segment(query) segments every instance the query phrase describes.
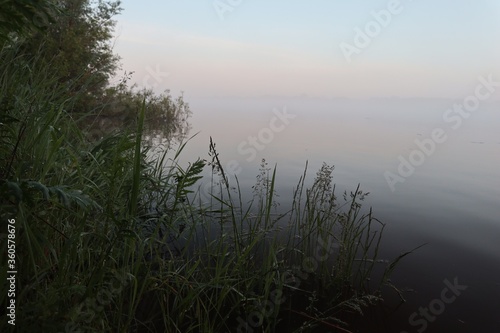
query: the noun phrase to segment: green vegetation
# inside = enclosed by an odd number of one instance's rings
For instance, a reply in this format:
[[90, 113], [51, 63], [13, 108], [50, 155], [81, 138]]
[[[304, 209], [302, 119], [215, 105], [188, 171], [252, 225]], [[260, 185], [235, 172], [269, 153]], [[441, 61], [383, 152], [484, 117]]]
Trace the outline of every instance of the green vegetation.
[[[111, 66], [67, 69], [72, 62], [63, 62], [60, 57], [80, 58], [83, 54], [57, 54], [49, 40], [35, 46], [47, 52], [32, 52], [35, 39], [45, 32], [26, 30], [20, 24], [6, 33], [0, 52], [0, 196], [2, 244], [6, 244], [7, 219], [16, 219], [16, 264], [17, 274], [16, 317], [17, 331], [38, 332], [308, 332], [349, 328], [346, 315], [353, 312], [361, 313], [365, 307], [380, 301], [380, 287], [389, 283], [388, 278], [401, 256], [387, 266], [374, 283], [374, 269], [383, 228], [370, 211], [363, 213], [360, 203], [365, 195], [358, 189], [338, 200], [332, 181], [332, 167], [325, 165], [319, 170], [311, 188], [305, 187], [306, 171], [297, 183], [291, 212], [275, 214], [275, 190], [276, 168], [270, 170], [263, 161], [252, 203], [244, 203], [237, 180], [225, 174], [213, 142], [209, 143], [211, 161], [199, 159], [184, 167], [177, 163], [185, 143], [174, 153], [167, 148], [160, 153], [144, 139], [150, 120], [160, 120], [167, 125], [160, 128], [168, 133], [181, 132], [190, 110], [181, 97], [175, 100], [167, 94], [158, 96], [149, 91], [135, 92], [124, 83], [112, 88], [107, 81]], [[91, 8], [86, 1], [39, 2], [57, 5], [53, 24], [47, 30], [58, 31], [61, 20], [82, 19], [82, 12], [91, 11], [100, 19], [111, 19], [103, 13], [117, 13], [118, 5], [103, 2]], [[125, 114], [129, 124], [121, 130], [90, 138], [88, 123], [101, 115]], [[206, 203], [196, 186], [205, 167], [213, 169], [213, 192]], [[1, 291], [2, 310], [6, 308], [8, 286], [4, 284]], [[7, 332], [14, 328], [2, 320], [0, 331]], [[7, 255], [1, 254], [1, 267], [7, 267]], [[0, 278], [6, 281], [6, 269], [1, 269]], [[102, 42], [112, 35], [105, 35], [98, 44], [102, 52]], [[65, 31], [75, 38], [81, 34]], [[70, 52], [88, 52], [78, 48]]]
[[44, 0], [35, 1], [27, 0], [2, 0], [0, 3], [0, 43], [3, 43], [13, 37], [19, 37], [34, 31], [42, 31], [46, 29], [48, 25], [55, 22], [55, 18], [59, 12], [59, 8], [52, 2]]

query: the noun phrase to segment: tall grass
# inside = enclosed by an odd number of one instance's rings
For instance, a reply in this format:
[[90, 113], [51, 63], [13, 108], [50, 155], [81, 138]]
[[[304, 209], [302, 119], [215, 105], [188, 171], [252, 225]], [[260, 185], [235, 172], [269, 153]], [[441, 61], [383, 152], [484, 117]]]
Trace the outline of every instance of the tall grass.
[[[361, 313], [364, 308], [381, 300], [378, 289], [369, 289], [384, 225], [374, 218], [371, 210], [363, 211], [361, 202], [365, 194], [358, 189], [338, 200], [332, 180], [333, 167], [324, 165], [317, 173], [312, 187], [306, 189], [307, 165], [297, 184], [290, 212], [276, 213], [276, 177], [279, 168], [262, 165], [252, 203], [244, 202], [238, 179], [226, 174], [212, 140], [210, 146], [211, 161], [199, 159], [182, 168], [178, 161], [186, 142], [176, 152], [164, 151], [155, 156], [143, 139], [143, 126], [149, 110], [145, 104], [138, 110], [136, 130], [110, 134], [97, 141], [88, 141], [70, 112], [73, 101], [61, 99], [63, 87], [56, 86], [48, 68], [36, 69], [36, 59], [19, 59], [10, 51], [2, 50], [0, 98], [1, 114], [1, 207], [2, 239], [6, 238], [6, 218], [15, 218], [17, 222], [17, 330], [52, 332], [271, 332], [310, 332], [350, 326], [344, 315], [353, 311]], [[213, 189], [210, 200], [205, 201], [196, 186], [207, 166], [213, 169]], [[381, 276], [380, 286], [386, 283], [399, 258]], [[6, 301], [6, 287], [4, 283], [0, 297], [3, 305]], [[5, 332], [12, 328], [2, 321], [0, 331]], [[1, 269], [0, 278], [5, 280], [6, 269]], [[7, 256], [1, 255], [1, 263], [4, 268]]]

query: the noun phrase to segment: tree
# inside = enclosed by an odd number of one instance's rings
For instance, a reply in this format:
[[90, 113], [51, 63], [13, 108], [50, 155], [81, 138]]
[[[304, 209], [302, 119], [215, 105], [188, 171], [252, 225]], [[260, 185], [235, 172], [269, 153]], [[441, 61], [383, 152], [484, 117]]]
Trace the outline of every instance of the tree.
[[[112, 125], [95, 132], [107, 132], [117, 128], [122, 128], [135, 120], [137, 111], [145, 99], [147, 108], [146, 125], [153, 131], [160, 132], [166, 137], [174, 135], [185, 136], [189, 127], [187, 120], [190, 115], [189, 105], [184, 102], [182, 95], [174, 100], [168, 92], [158, 95], [149, 90], [137, 90], [127, 86], [128, 76], [120, 84], [112, 86], [108, 83], [119, 67], [119, 57], [112, 52], [112, 41], [115, 24], [113, 17], [121, 13], [120, 0], [0, 0], [0, 4], [7, 4], [1, 10], [0, 21], [9, 13], [14, 13], [16, 24], [4, 28], [3, 37], [14, 33], [17, 38], [10, 38], [10, 44], [1, 45], [0, 57], [1, 68], [6, 69], [8, 59], [18, 68], [29, 68], [29, 73], [36, 73], [43, 77], [43, 82], [27, 79], [22, 85], [29, 88], [35, 81], [42, 86], [49, 86], [47, 82], [54, 83], [53, 91], [58, 93], [58, 98], [53, 104], [65, 103], [64, 110], [78, 114], [79, 124], [94, 129], [94, 125], [105, 123]], [[8, 110], [16, 99], [15, 84], [4, 88], [3, 101], [0, 97], [0, 109]], [[42, 20], [46, 25], [34, 28], [30, 27], [36, 22], [35, 17], [46, 17], [46, 11], [51, 13], [50, 19]]]
[[113, 53], [111, 41], [115, 25], [114, 16], [121, 12], [120, 1], [100, 0], [96, 1], [84, 0], [53, 0], [52, 4], [60, 10], [53, 23], [49, 24], [46, 31], [35, 33], [24, 41], [24, 52], [41, 55], [51, 67], [61, 83], [67, 86], [69, 97], [75, 97], [79, 100], [77, 111], [85, 113], [91, 112], [102, 96], [110, 78], [119, 66], [119, 57]]
[[39, 0], [35, 1], [25, 0], [0, 0], [0, 46], [9, 41], [12, 37], [26, 34], [36, 30], [44, 30], [50, 23], [54, 23], [56, 15], [58, 14], [58, 8], [55, 3], [54, 3], [49, 0]]

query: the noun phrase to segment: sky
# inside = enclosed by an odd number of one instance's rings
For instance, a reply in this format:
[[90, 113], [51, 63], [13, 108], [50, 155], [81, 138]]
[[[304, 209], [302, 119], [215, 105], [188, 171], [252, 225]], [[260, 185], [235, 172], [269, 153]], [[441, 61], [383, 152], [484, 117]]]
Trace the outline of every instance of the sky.
[[184, 0], [122, 0], [123, 13], [117, 17], [115, 51], [122, 59], [123, 70], [134, 72], [132, 82], [159, 92], [169, 88], [174, 95], [182, 91], [188, 97], [258, 97], [262, 96], [348, 98], [398, 97], [403, 98], [460, 98], [469, 94], [477, 84], [477, 77], [492, 75], [500, 82], [500, 0], [384, 0], [318, 0], [312, 1], [286, 0]]

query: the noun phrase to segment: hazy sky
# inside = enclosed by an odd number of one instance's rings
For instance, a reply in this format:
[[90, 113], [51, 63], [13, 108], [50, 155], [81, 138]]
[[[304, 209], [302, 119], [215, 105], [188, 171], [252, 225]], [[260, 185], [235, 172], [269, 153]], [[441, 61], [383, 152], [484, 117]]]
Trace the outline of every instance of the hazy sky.
[[123, 69], [135, 72], [132, 82], [152, 87], [157, 91], [171, 89], [174, 94], [183, 90], [187, 97], [224, 96], [308, 96], [361, 98], [378, 97], [435, 97], [460, 98], [471, 93], [477, 82], [477, 77], [492, 74], [500, 82], [500, 0], [403, 0], [399, 1], [357, 0], [274, 0], [183, 0], [122, 0], [123, 13], [118, 18], [115, 51], [122, 57]]

